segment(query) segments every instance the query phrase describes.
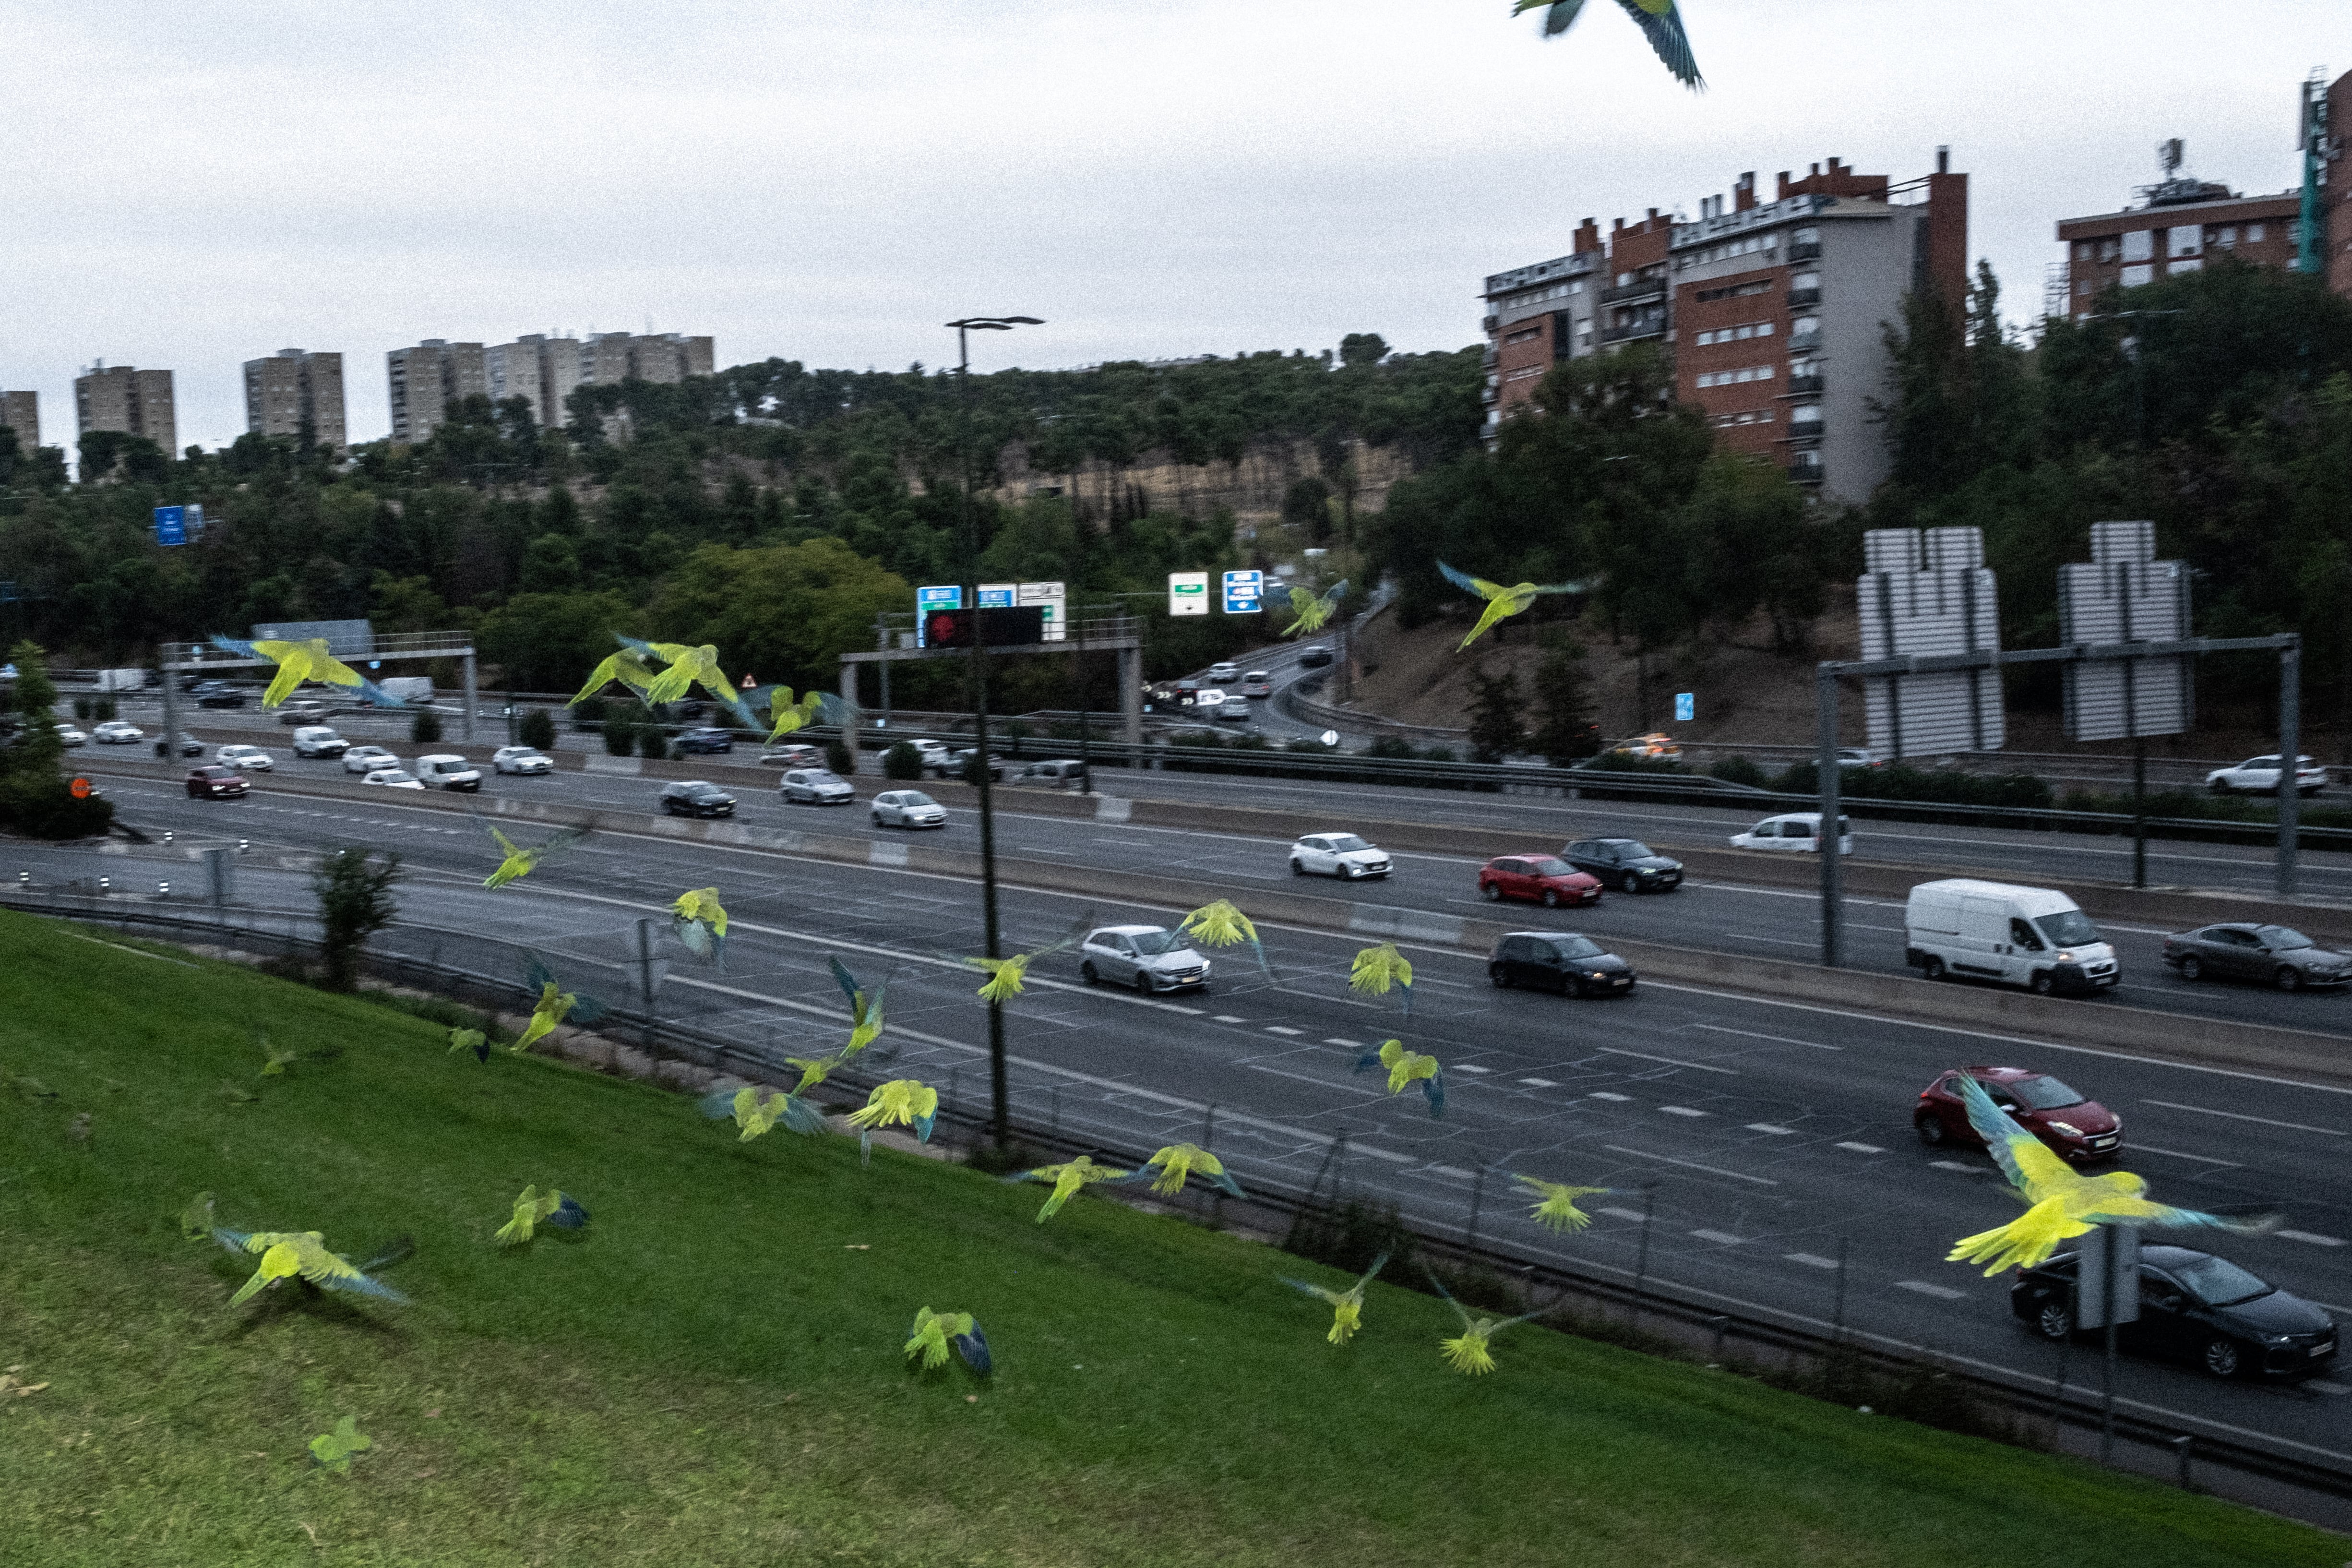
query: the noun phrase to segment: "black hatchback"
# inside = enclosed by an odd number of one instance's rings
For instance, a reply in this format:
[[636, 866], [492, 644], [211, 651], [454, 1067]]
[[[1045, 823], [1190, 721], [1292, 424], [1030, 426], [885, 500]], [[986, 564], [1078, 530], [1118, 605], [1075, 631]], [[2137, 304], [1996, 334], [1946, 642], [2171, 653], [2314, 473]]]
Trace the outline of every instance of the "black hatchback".
[[[2140, 1316], [2117, 1329], [2118, 1346], [2139, 1353], [2194, 1363], [2217, 1378], [2248, 1375], [2291, 1380], [2332, 1366], [2338, 1344], [2336, 1326], [2327, 1313], [2219, 1257], [2179, 1247], [2143, 1245], [2140, 1248]], [[2074, 1294], [2078, 1254], [2066, 1252], [2020, 1273], [2011, 1290], [2013, 1313], [2045, 1338], [2063, 1342], [2080, 1331], [2075, 1328]]]
[[665, 814], [698, 817], [731, 816], [736, 809], [734, 797], [714, 784], [701, 781], [688, 781], [667, 784], [660, 793], [660, 803]]
[[1549, 990], [1581, 997], [1625, 994], [1633, 990], [1637, 977], [1631, 964], [1581, 935], [1560, 932], [1524, 931], [1507, 933], [1499, 939], [1489, 957], [1489, 979], [1496, 988], [1522, 987]]
[[1678, 886], [1685, 871], [1681, 862], [1658, 854], [1643, 842], [1628, 838], [1595, 838], [1572, 842], [1562, 849], [1559, 856], [1576, 869], [1594, 876], [1605, 886], [1630, 893], [1670, 890]]
[[675, 753], [681, 755], [732, 752], [733, 733], [727, 729], [715, 727], [700, 727], [685, 730], [677, 736], [673, 743]]

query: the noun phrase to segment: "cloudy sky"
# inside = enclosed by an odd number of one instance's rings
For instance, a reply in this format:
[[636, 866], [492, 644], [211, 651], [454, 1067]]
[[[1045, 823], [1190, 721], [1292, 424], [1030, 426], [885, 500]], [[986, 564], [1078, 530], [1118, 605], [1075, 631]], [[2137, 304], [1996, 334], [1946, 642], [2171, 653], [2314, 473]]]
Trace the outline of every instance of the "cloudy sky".
[[668, 0], [254, 4], [0, 0], [0, 384], [40, 391], [45, 441], [71, 444], [71, 377], [94, 359], [176, 371], [181, 442], [225, 443], [244, 428], [239, 363], [289, 344], [344, 353], [353, 439], [387, 431], [384, 351], [427, 336], [497, 342], [530, 331], [657, 330], [714, 334], [721, 364], [780, 355], [814, 365], [900, 368], [952, 353], [939, 322], [965, 312], [1026, 312], [1049, 324], [986, 343], [988, 367], [1328, 346], [1355, 330], [1419, 351], [1474, 342], [1482, 274], [1565, 252], [1577, 219], [1696, 207], [1745, 170], [1798, 170], [1830, 155], [1902, 179], [1928, 170], [1939, 142], [1973, 178], [1972, 250], [1993, 260], [2019, 317], [2037, 307], [2055, 217], [2122, 206], [2168, 135], [2188, 139], [2190, 173], [2259, 192], [2296, 184], [2295, 86], [2315, 66], [2352, 68], [2352, 12], [2342, 0], [1683, 0], [1707, 91], [1676, 88], [1617, 8], [1597, 0], [1568, 37], [1548, 43], [1503, 0], [933, 0], [919, 5]]

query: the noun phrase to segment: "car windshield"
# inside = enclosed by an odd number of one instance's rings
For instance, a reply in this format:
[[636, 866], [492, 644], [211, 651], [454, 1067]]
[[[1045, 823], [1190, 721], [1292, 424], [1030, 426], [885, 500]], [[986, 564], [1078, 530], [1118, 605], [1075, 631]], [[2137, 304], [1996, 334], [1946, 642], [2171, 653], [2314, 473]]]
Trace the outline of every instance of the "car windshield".
[[2290, 951], [2310, 948], [2315, 945], [2310, 938], [2294, 929], [2273, 925], [2266, 925], [2256, 928], [2256, 935], [2263, 944], [2273, 951]]
[[1368, 842], [1353, 835], [1333, 836], [1328, 841], [1330, 849], [1335, 852], [1345, 853], [1367, 849], [1372, 847]]
[[2167, 1265], [2169, 1271], [2202, 1302], [2216, 1307], [2234, 1305], [2271, 1293], [2275, 1289], [2239, 1266], [2209, 1254], [2183, 1263]]
[[2016, 1080], [2005, 1087], [2027, 1108], [2042, 1111], [2084, 1103], [2085, 1098], [2054, 1077], [2043, 1075]]
[[899, 798], [900, 805], [906, 807], [918, 807], [932, 805], [936, 804], [930, 797], [919, 792], [905, 792]]
[[1580, 959], [1603, 956], [1603, 950], [1589, 939], [1581, 936], [1569, 935], [1551, 939], [1551, 944], [1560, 956], [1567, 959]]
[[2079, 910], [2069, 910], [2035, 919], [2032, 923], [2051, 942], [2061, 947], [2097, 943], [2101, 939], [2098, 931], [2088, 916]]
[[809, 770], [804, 776], [806, 783], [817, 785], [823, 785], [840, 782], [835, 775], [825, 770]]
[[1527, 862], [1529, 873], [1538, 877], [1549, 878], [1572, 876], [1576, 874], [1571, 867], [1557, 858], [1545, 857], [1531, 859]]
[[1266, 683], [1269, 679], [1268, 672], [1261, 670], [1247, 672], [1243, 679], [1249, 683]]
[[1167, 930], [1152, 930], [1126, 933], [1139, 954], [1145, 956], [1155, 956], [1182, 950], [1184, 944], [1181, 939]]
[[1611, 840], [1603, 843], [1622, 860], [1627, 860], [1655, 858], [1655, 852], [1643, 842], [1633, 840]]

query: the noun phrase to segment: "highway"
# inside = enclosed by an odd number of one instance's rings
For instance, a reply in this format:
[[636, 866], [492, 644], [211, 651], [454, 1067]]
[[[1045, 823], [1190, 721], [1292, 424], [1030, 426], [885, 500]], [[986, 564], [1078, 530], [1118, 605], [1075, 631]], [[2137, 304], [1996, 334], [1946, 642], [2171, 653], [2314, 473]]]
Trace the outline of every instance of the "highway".
[[[1214, 1106], [1214, 1143], [1247, 1186], [1253, 1180], [1304, 1188], [1346, 1133], [1349, 1184], [1428, 1225], [1465, 1226], [1480, 1193], [1480, 1232], [1538, 1258], [1552, 1253], [1630, 1272], [1649, 1206], [1651, 1276], [1680, 1289], [1827, 1322], [1847, 1256], [1846, 1319], [1851, 1326], [2073, 1384], [2095, 1383], [2097, 1361], [2030, 1338], [2008, 1316], [2004, 1282], [1941, 1260], [1955, 1237], [2002, 1223], [2017, 1212], [1985, 1156], [1921, 1147], [1908, 1124], [1915, 1096], [1940, 1069], [1996, 1060], [2054, 1071], [2123, 1116], [2126, 1163], [2179, 1205], [2241, 1213], [2279, 1210], [2284, 1228], [2265, 1237], [2191, 1237], [2343, 1317], [2352, 1316], [2352, 1090], [2135, 1058], [2049, 1041], [2040, 1045], [1853, 1011], [1646, 983], [1633, 996], [1581, 1003], [1495, 990], [1476, 955], [1418, 946], [1415, 1018], [1403, 1032], [1448, 1065], [1448, 1114], [1433, 1121], [1418, 1094], [1391, 1099], [1356, 1058], [1402, 1030], [1394, 1002], [1353, 997], [1345, 975], [1357, 941], [1269, 926], [1264, 934], [1278, 979], [1264, 979], [1246, 957], [1217, 956], [1215, 985], [1203, 996], [1145, 998], [1084, 985], [1068, 954], [1043, 960], [1007, 1013], [1021, 1116], [1133, 1151], [1201, 1135]], [[402, 851], [414, 872], [402, 898], [407, 919], [474, 935], [484, 963], [511, 962], [499, 942], [532, 943], [578, 984], [632, 985], [635, 925], [688, 887], [719, 885], [736, 918], [723, 972], [697, 967], [674, 945], [661, 1006], [778, 1054], [831, 1047], [842, 1005], [824, 961], [835, 953], [867, 977], [891, 971], [891, 1068], [950, 1088], [969, 1107], [984, 1083], [985, 1013], [956, 956], [977, 949], [978, 890], [966, 881], [636, 836], [624, 814], [644, 809], [655, 781], [581, 774], [496, 782], [614, 811], [608, 827], [517, 887], [492, 894], [478, 887], [493, 860], [472, 824], [416, 808], [390, 791], [363, 804], [272, 795], [266, 780], [243, 804], [188, 801], [173, 784], [110, 779], [127, 820], [182, 836], [244, 835], [253, 841], [239, 879], [245, 902], [307, 910], [307, 880], [280, 856], [353, 843]], [[2185, 1367], [2126, 1360], [2122, 1394], [2141, 1405], [2352, 1460], [2352, 1373], [2287, 1387], [2218, 1384]], [[1278, 845], [1022, 816], [1016, 795], [1000, 819], [1003, 853], [1180, 871], [1227, 885], [1245, 910], [1252, 881], [1287, 885]], [[1776, 926], [1802, 936], [1811, 914], [1796, 900], [1702, 886], [1664, 899], [1611, 900], [1582, 922], [1529, 910], [1528, 927], [1579, 924], [1600, 934], [1643, 921], [1759, 938]], [[160, 845], [90, 849], [10, 845], [37, 883], [109, 876], [121, 888], [197, 869]], [[1611, 1186], [1590, 1232], [1559, 1239], [1516, 1218], [1503, 1172]], [[1316, 889], [1433, 909], [1463, 901], [1467, 872], [1417, 858], [1402, 863], [1399, 881]], [[1008, 942], [1042, 942], [1087, 912], [1086, 901], [1035, 890], [1003, 895]], [[2296, 1022], [2342, 1016], [2336, 999], [2184, 990], [2177, 1002], [2242, 1016], [2255, 1004], [2306, 1003]], [[743, 817], [865, 832], [863, 813], [744, 801]], [[1169, 921], [1174, 911], [1095, 906], [1097, 918]], [[382, 940], [463, 943], [465, 934], [391, 933]]]

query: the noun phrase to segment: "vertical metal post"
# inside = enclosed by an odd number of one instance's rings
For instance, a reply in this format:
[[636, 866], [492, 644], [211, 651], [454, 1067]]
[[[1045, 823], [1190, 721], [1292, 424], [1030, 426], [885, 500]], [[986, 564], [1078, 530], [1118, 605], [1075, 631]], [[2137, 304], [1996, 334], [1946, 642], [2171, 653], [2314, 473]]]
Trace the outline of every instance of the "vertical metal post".
[[[1118, 652], [1118, 671], [1123, 741], [1130, 747], [1140, 747], [1142, 741], [1142, 706], [1140, 649], [1124, 647]], [[1142, 766], [1139, 756], [1134, 765]]]
[[2284, 900], [2296, 896], [2299, 815], [2300, 710], [2300, 638], [2295, 636], [2280, 652], [2280, 771], [2276, 810], [2277, 830], [2275, 891]]
[[1832, 1346], [1841, 1345], [1843, 1342], [1848, 1274], [1848, 1237], [1841, 1233], [1838, 1247], [1832, 1337]]
[[2117, 1299], [2122, 1289], [2117, 1275], [2119, 1257], [2116, 1226], [2104, 1224], [2099, 1228], [2105, 1263], [2103, 1285], [2107, 1299], [2101, 1303], [2104, 1324], [2104, 1384], [2102, 1401], [2100, 1459], [2103, 1466], [2112, 1464], [2116, 1386], [2118, 1350]]
[[177, 681], [178, 674], [170, 657], [173, 645], [164, 643], [161, 663], [163, 721], [163, 755], [167, 764], [167, 774], [178, 761]]
[[462, 657], [463, 703], [462, 739], [470, 744], [476, 738], [478, 704], [477, 680], [477, 656], [469, 650]]
[[1646, 1279], [1646, 1270], [1650, 1244], [1656, 1184], [1649, 1183], [1643, 1185], [1643, 1205], [1632, 1305], [1632, 1321], [1636, 1327], [1639, 1323]]
[[2183, 1490], [2192, 1489], [2191, 1461], [2195, 1439], [2193, 1435], [2183, 1434], [2171, 1439], [2176, 1458], [2176, 1484]]
[[1090, 728], [1091, 694], [1090, 668], [1087, 660], [1086, 644], [1087, 621], [1082, 608], [1076, 621], [1078, 647], [1076, 680], [1079, 707], [1080, 793], [1090, 795], [1094, 794], [1091, 776]]
[[858, 736], [856, 719], [859, 700], [858, 666], [845, 658], [841, 664], [840, 692], [846, 710], [843, 729], [842, 741], [848, 758], [847, 773], [853, 775], [858, 772]]
[[2146, 782], [2146, 738], [2134, 735], [2133, 759], [2133, 887], [2139, 889], [2147, 887]]
[[[992, 775], [987, 719], [986, 638], [979, 589], [981, 548], [974, 509], [972, 456], [973, 418], [969, 374], [968, 328], [959, 324], [959, 384], [962, 415], [959, 458], [962, 471], [962, 520], [970, 588], [971, 638], [970, 652], [979, 795], [985, 954], [992, 961], [1002, 957], [994, 856]], [[1010, 1135], [1005, 1032], [1002, 1002], [990, 1000], [988, 1016], [993, 1143], [1001, 1151], [1008, 1146]]]
[[[882, 711], [882, 729], [887, 733], [892, 717], [892, 701], [890, 676], [891, 660], [885, 658], [879, 662], [880, 700]], [[877, 612], [877, 651], [889, 652], [889, 633], [884, 616]]]
[[652, 920], [642, 918], [635, 922], [640, 972], [640, 993], [644, 1014], [641, 1038], [642, 1045], [649, 1051], [654, 1047], [656, 1036], [655, 1009], [652, 971]]
[[1817, 668], [1817, 784], [1821, 821], [1819, 829], [1821, 962], [1827, 968], [1841, 964], [1842, 911], [1842, 865], [1839, 852], [1842, 779], [1839, 764], [1840, 693], [1834, 667], [1825, 662]]
[[1482, 1160], [1475, 1171], [1469, 1218], [1465, 1231], [1465, 1249], [1475, 1251], [1478, 1226], [1481, 1215], [1486, 1167]]
[[1712, 1315], [1708, 1321], [1712, 1332], [1710, 1364], [1719, 1365], [1723, 1359], [1727, 1330], [1730, 1320], [1727, 1314]]

